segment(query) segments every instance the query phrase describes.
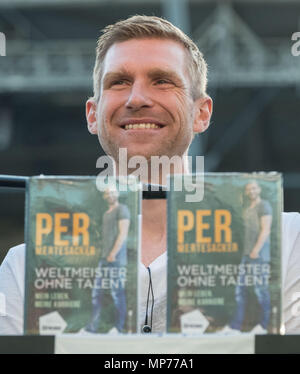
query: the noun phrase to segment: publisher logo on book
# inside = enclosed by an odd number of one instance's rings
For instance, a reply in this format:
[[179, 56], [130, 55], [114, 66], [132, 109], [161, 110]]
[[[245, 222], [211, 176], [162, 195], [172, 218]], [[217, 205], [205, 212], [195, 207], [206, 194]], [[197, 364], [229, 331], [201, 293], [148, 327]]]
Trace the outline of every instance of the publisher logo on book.
[[291, 313], [293, 317], [299, 317], [300, 315], [300, 292], [294, 292], [292, 296], [292, 302], [294, 303], [291, 310]]
[[4, 33], [0, 32], [0, 56], [6, 56], [6, 38]]
[[6, 315], [6, 298], [5, 294], [4, 294], [0, 292], [0, 317], [5, 317]]

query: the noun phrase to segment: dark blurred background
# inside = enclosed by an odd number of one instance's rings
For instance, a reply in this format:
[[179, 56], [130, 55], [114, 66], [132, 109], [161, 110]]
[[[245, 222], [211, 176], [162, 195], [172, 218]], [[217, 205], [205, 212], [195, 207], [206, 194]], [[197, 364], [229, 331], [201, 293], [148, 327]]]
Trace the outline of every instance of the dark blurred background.
[[[109, 0], [0, 0], [0, 31], [6, 35], [6, 57], [0, 57], [0, 174], [29, 176], [38, 174], [63, 175], [97, 175], [96, 159], [103, 154], [96, 137], [87, 132], [85, 118], [85, 101], [92, 93], [92, 73], [95, 55], [96, 40], [102, 28], [111, 23], [135, 14], [155, 15], [167, 18], [191, 36], [203, 52], [209, 64], [209, 93], [214, 100], [214, 111], [210, 128], [205, 134], [195, 139], [191, 149], [191, 155], [205, 155], [205, 171], [278, 171], [284, 174], [284, 211], [300, 211], [300, 156], [299, 149], [300, 127], [300, 56], [293, 56], [291, 49], [295, 41], [291, 40], [292, 34], [300, 30], [300, 0], [238, 0], [232, 1], [194, 0]], [[0, 263], [9, 248], [24, 241], [24, 191], [3, 189], [0, 193]]]

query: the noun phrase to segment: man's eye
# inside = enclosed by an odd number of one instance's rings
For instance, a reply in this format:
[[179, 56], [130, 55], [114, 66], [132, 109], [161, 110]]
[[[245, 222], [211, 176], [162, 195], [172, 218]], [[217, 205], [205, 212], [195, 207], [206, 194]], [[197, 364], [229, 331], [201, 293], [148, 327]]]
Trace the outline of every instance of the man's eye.
[[111, 81], [111, 86], [120, 85], [122, 85], [126, 82], [123, 80], [117, 80], [112, 82]]
[[157, 79], [155, 83], [158, 85], [162, 86], [166, 86], [168, 87], [172, 85], [173, 85], [175, 84], [171, 81], [166, 79]]
[[170, 84], [171, 82], [167, 80], [163, 79], [160, 79], [156, 81], [156, 83], [161, 84]]

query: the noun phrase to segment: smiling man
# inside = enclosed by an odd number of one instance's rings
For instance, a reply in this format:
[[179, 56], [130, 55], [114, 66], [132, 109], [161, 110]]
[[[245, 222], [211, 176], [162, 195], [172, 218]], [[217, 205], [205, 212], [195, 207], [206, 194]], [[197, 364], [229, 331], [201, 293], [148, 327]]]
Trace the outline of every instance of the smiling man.
[[87, 115], [90, 133], [98, 133], [100, 142], [105, 152], [117, 160], [119, 148], [126, 148], [129, 158], [136, 155], [143, 156], [148, 159], [154, 155], [161, 156], [186, 155], [193, 136], [193, 132], [202, 132], [208, 127], [211, 108], [211, 100], [204, 92], [199, 94], [196, 100], [193, 99], [191, 80], [186, 62], [187, 56], [184, 46], [173, 40], [148, 38], [138, 38], [116, 43], [110, 47], [104, 59], [100, 81], [100, 97], [91, 99], [87, 103]]
[[[208, 128], [212, 110], [212, 99], [206, 94], [207, 74], [207, 66], [200, 51], [190, 38], [169, 22], [157, 17], [135, 16], [106, 27], [98, 41], [94, 74], [94, 96], [87, 101], [86, 114], [89, 132], [97, 136], [105, 152], [115, 160], [117, 174], [119, 174], [119, 148], [127, 148], [128, 158], [141, 155], [151, 162], [151, 156], [177, 156], [175, 168], [182, 173], [188, 173], [188, 166], [185, 158], [195, 133], [201, 133]], [[140, 268], [140, 312], [141, 326], [148, 321], [147, 298], [148, 288], [151, 277], [155, 302], [152, 317], [152, 332], [164, 332], [166, 327], [166, 200], [144, 200], [142, 208], [142, 252]], [[300, 219], [298, 213], [284, 214], [283, 225], [283, 255], [284, 315], [287, 331], [300, 332], [300, 318], [292, 313], [297, 302], [293, 295], [300, 292]], [[7, 301], [7, 315], [0, 318], [0, 334], [21, 334], [23, 329], [24, 267], [25, 246], [21, 245], [10, 250], [0, 270], [0, 292], [5, 293]], [[164, 183], [166, 179], [163, 169], [159, 169], [159, 183]], [[149, 175], [142, 182], [149, 183]], [[128, 168], [127, 173], [133, 171]]]
[[[246, 184], [244, 189], [245, 201], [243, 212], [244, 236], [244, 241], [243, 256], [241, 262], [242, 266], [248, 265], [262, 266], [263, 271], [260, 273], [266, 277], [263, 279], [268, 279], [269, 271], [269, 266], [271, 259], [271, 253], [270, 238], [272, 222], [272, 209], [271, 205], [268, 201], [261, 198], [261, 186], [254, 180]], [[267, 334], [271, 311], [271, 302], [268, 282], [263, 282], [258, 284], [254, 284], [253, 288], [260, 308], [260, 317], [259, 322], [250, 332], [257, 334]], [[246, 274], [242, 274], [240, 284], [238, 284], [235, 291], [236, 305], [236, 310], [233, 318], [229, 325], [224, 327], [222, 333], [235, 333], [243, 329], [242, 328], [246, 312], [246, 306], [248, 295], [248, 287], [245, 282]]]
[[119, 202], [119, 194], [117, 190], [113, 188], [107, 188], [103, 193], [103, 198], [108, 202], [108, 210], [103, 214], [102, 228], [101, 257], [98, 264], [98, 268], [100, 275], [95, 278], [95, 285], [92, 291], [92, 313], [90, 321], [83, 331], [88, 331], [93, 333], [97, 333], [101, 319], [101, 315], [106, 288], [101, 287], [102, 282], [109, 284], [109, 289], [115, 309], [114, 317], [115, 321], [115, 325], [109, 332], [122, 332], [124, 328], [126, 319], [126, 293], [125, 284], [127, 267], [127, 239], [130, 222], [130, 212], [127, 206]]
[[[150, 162], [151, 156], [179, 156], [176, 163], [173, 167], [181, 172], [187, 172], [185, 158], [194, 133], [205, 131], [208, 126], [212, 108], [212, 100], [206, 93], [206, 64], [201, 54], [195, 45], [180, 30], [176, 29], [166, 21], [147, 17], [134, 17], [130, 20], [122, 21], [111, 27], [106, 28], [103, 36], [99, 38], [94, 73], [94, 97], [87, 101], [87, 116], [89, 131], [93, 134], [98, 134], [103, 150], [116, 161], [117, 173], [119, 164], [118, 156], [120, 148], [126, 149], [128, 158], [135, 156], [142, 156]], [[160, 183], [165, 183], [164, 174], [158, 177]], [[150, 182], [150, 175], [145, 182]]]

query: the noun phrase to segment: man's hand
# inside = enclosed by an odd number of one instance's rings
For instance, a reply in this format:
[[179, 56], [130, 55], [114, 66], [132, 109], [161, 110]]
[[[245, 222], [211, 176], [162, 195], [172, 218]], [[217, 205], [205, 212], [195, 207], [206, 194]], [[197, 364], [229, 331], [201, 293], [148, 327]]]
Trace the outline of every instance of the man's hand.
[[249, 255], [250, 258], [253, 259], [257, 259], [259, 256], [259, 252], [255, 249], [253, 249]]
[[110, 253], [106, 258], [107, 262], [112, 262], [116, 261], [116, 257], [124, 241], [127, 238], [130, 221], [129, 219], [123, 219], [118, 221], [119, 232], [118, 236]]
[[116, 261], [116, 255], [115, 255], [111, 253], [110, 253], [107, 258], [106, 257], [107, 262], [112, 262]]
[[259, 253], [264, 244], [269, 236], [271, 231], [272, 217], [271, 215], [266, 215], [261, 217], [260, 222], [260, 232], [257, 240], [249, 256], [252, 259], [256, 259], [259, 257]]

